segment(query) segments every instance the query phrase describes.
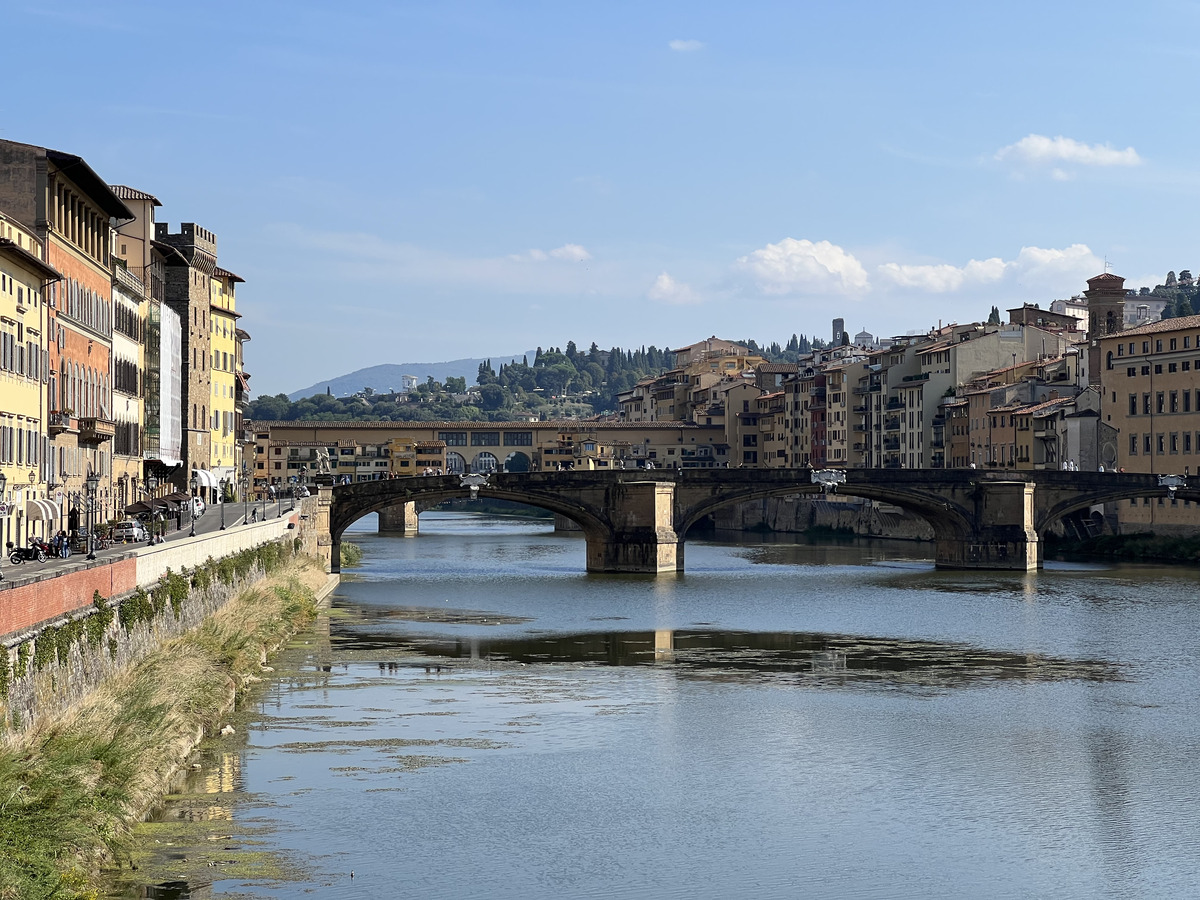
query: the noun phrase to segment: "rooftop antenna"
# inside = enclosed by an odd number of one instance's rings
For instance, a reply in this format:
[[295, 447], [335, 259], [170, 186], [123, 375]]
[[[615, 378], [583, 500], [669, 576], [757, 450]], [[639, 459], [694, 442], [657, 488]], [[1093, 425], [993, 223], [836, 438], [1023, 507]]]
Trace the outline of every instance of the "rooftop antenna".
[[1111, 267], [1111, 265], [1107, 259], [1106, 255], [1104, 262], [1104, 273], [1108, 274], [1108, 272]]

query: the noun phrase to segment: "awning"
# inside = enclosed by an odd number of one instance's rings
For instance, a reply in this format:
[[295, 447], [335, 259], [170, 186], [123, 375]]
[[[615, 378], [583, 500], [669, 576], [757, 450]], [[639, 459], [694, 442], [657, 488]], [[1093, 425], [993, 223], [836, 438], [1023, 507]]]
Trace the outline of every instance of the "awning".
[[147, 513], [151, 512], [151, 508], [145, 501], [138, 501], [125, 507], [124, 512], [128, 515], [135, 515]]
[[36, 520], [53, 521], [58, 519], [60, 515], [59, 509], [54, 501], [48, 500], [30, 499], [26, 501], [26, 517], [30, 520]]
[[202, 469], [192, 469], [192, 477], [197, 478], [198, 484], [202, 487], [217, 489], [219, 485], [217, 478], [211, 471]]
[[163, 499], [177, 503], [185, 503], [190, 499], [190, 495], [186, 492], [182, 491], [179, 491], [169, 494]]

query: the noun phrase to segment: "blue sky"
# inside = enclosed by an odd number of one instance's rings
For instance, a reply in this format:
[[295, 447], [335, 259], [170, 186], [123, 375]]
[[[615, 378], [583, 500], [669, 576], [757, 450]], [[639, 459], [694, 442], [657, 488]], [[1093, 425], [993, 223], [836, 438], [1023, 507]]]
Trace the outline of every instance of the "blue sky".
[[709, 335], [785, 342], [792, 333], [828, 335], [831, 317], [885, 336], [985, 317], [990, 309], [1071, 296], [1108, 262], [1134, 286], [1161, 282], [1168, 270], [1200, 269], [1193, 208], [1200, 186], [1194, 92], [1200, 70], [1200, 5], [1193, 3], [553, 3], [215, 2], [203, 4], [7, 0], [0, 12], [9, 85], [0, 97], [0, 136], [81, 154], [105, 179], [153, 192], [163, 203], [159, 221], [194, 221], [218, 233], [222, 264], [247, 279], [239, 289], [254, 393], [281, 392], [369, 365], [506, 354], [567, 343], [684, 345]]

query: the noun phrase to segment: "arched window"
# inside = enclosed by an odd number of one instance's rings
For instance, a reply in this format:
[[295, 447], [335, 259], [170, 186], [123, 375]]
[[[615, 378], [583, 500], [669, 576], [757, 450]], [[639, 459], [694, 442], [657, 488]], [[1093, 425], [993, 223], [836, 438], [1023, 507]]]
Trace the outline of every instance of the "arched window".
[[1106, 358], [1106, 367], [1109, 371], [1113, 369], [1113, 357], [1114, 355], [1112, 351], [1108, 351]]

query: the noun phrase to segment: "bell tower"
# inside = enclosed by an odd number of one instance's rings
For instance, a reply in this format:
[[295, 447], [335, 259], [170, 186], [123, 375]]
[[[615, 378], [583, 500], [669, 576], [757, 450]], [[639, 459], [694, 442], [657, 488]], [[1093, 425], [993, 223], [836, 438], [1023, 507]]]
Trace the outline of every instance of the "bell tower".
[[1088, 305], [1088, 384], [1095, 385], [1100, 384], [1101, 364], [1099, 340], [1102, 336], [1124, 331], [1124, 307], [1125, 299], [1124, 278], [1107, 272], [1088, 279], [1088, 290], [1084, 292]]

